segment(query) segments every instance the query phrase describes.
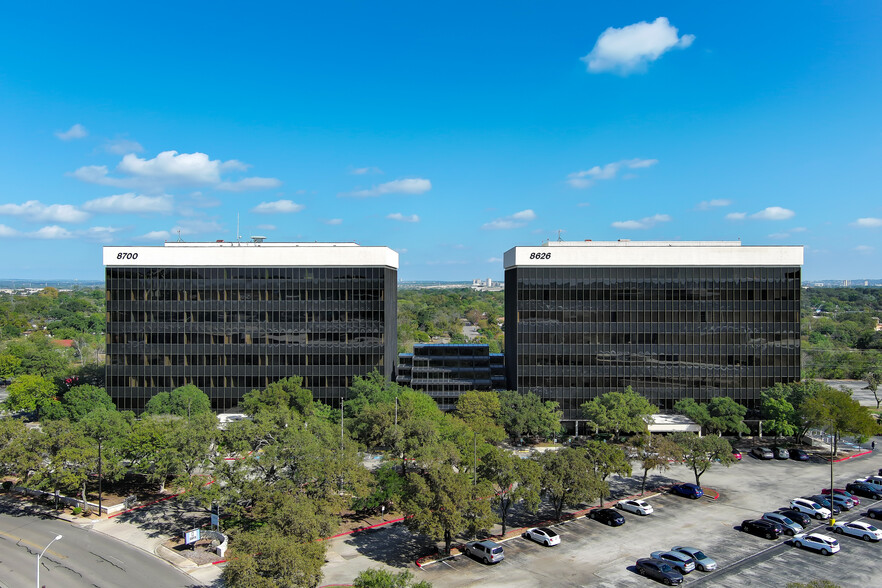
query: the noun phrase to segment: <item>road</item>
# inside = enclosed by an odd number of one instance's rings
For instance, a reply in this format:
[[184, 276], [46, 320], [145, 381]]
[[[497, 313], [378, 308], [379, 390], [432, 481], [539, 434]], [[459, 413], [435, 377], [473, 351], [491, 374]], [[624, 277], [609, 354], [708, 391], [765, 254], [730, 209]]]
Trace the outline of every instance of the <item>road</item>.
[[0, 588], [22, 588], [35, 586], [36, 556], [57, 534], [63, 535], [63, 539], [52, 544], [41, 560], [40, 582], [48, 588], [79, 588], [83, 587], [116, 588], [194, 587], [201, 585], [158, 557], [93, 531], [51, 518], [31, 515], [25, 508], [14, 508], [4, 505], [0, 518]]

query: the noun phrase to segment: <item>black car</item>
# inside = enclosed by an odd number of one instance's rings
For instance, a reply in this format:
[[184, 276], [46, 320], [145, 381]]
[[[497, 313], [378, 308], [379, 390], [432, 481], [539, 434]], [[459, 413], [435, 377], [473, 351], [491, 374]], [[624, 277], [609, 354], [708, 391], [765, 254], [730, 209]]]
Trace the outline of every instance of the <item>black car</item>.
[[867, 516], [874, 519], [882, 519], [882, 507], [876, 507], [868, 509]]
[[669, 585], [681, 584], [684, 580], [683, 575], [674, 569], [667, 562], [657, 559], [646, 558], [637, 560], [636, 565], [636, 570], [638, 574], [655, 579]]
[[780, 509], [778, 512], [783, 515], [786, 516], [804, 528], [808, 528], [812, 521], [811, 517], [808, 515], [799, 511], [792, 509]]
[[791, 460], [804, 461], [809, 461], [810, 457], [808, 453], [801, 449], [795, 448], [789, 449], [789, 456]]
[[764, 537], [768, 539], [777, 539], [783, 531], [782, 527], [779, 525], [770, 521], [762, 519], [757, 519], [753, 520], [746, 520], [742, 522], [741, 531]]
[[595, 509], [588, 512], [587, 517], [610, 526], [619, 526], [625, 524], [625, 517], [614, 509], [608, 508], [604, 508], [600, 509]]
[[858, 482], [847, 484], [845, 489], [852, 494], [860, 497], [864, 497], [875, 500], [882, 499], [882, 491], [878, 490], [875, 486], [869, 484]]
[[828, 496], [822, 495], [818, 495], [806, 496], [802, 498], [805, 498], [811, 500], [816, 503], [825, 508], [831, 510], [832, 514], [834, 515], [841, 514], [842, 508], [834, 502], [832, 504]]

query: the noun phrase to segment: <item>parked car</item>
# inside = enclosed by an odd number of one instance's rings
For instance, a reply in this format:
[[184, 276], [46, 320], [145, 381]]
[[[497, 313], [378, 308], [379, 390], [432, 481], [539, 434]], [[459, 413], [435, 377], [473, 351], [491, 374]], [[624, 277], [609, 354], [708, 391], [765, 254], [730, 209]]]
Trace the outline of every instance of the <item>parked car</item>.
[[797, 448], [793, 448], [789, 450], [789, 456], [791, 460], [804, 461], [810, 461], [810, 455], [804, 450]]
[[834, 532], [860, 538], [866, 541], [879, 541], [882, 537], [882, 531], [871, 524], [860, 521], [854, 521], [852, 522], [836, 522], [833, 527]]
[[742, 460], [743, 454], [741, 450], [733, 448], [732, 453], [732, 457], [736, 460]]
[[684, 579], [681, 573], [675, 570], [665, 561], [647, 558], [637, 560], [635, 568], [638, 574], [655, 579], [669, 585], [677, 585], [682, 583]]
[[777, 539], [783, 531], [781, 526], [771, 521], [763, 519], [755, 519], [753, 520], [746, 520], [741, 523], [741, 531], [770, 539]]
[[804, 513], [791, 508], [784, 508], [778, 510], [779, 513], [789, 518], [804, 528], [808, 528], [811, 523], [811, 517]]
[[679, 552], [690, 556], [695, 561], [697, 569], [705, 572], [715, 570], [717, 567], [717, 563], [705, 554], [698, 548], [682, 546], [676, 546], [671, 549], [672, 552]]
[[882, 491], [882, 476], [870, 476], [863, 479], [859, 479], [854, 482], [862, 482], [872, 486], [878, 490]]
[[813, 501], [802, 498], [795, 498], [790, 501], [790, 507], [798, 511], [809, 515], [819, 520], [829, 519], [832, 513], [829, 509], [825, 508]]
[[751, 451], [751, 455], [759, 459], [766, 460], [770, 460], [774, 458], [774, 455], [770, 448], [762, 447], [754, 447]]
[[666, 551], [657, 551], [651, 553], [650, 558], [663, 560], [676, 570], [685, 575], [689, 573], [695, 569], [695, 563], [692, 557], [680, 552]]
[[785, 460], [789, 459], [789, 450], [785, 448], [776, 446], [772, 448], [772, 451], [775, 459], [781, 460]]
[[823, 507], [831, 510], [832, 515], [838, 515], [844, 510], [841, 505], [834, 500], [831, 502], [830, 498], [820, 494], [805, 496], [803, 498], [814, 501]]
[[[841, 496], [850, 500], [851, 500], [854, 506], [859, 506], [861, 503], [860, 498], [854, 495], [846, 489], [834, 488], [833, 490], [834, 496]], [[824, 488], [826, 489], [822, 489], [821, 494], [826, 496], [830, 494], [830, 489]]]
[[804, 529], [803, 526], [786, 516], [777, 512], [768, 512], [763, 514], [762, 518], [778, 524], [782, 527], [784, 534], [791, 536], [801, 533]]
[[846, 490], [854, 495], [876, 500], [882, 499], [882, 489], [879, 489], [872, 485], [861, 482], [854, 482], [846, 485]]
[[672, 493], [692, 499], [697, 499], [704, 495], [703, 490], [699, 485], [691, 483], [683, 483], [672, 486], [670, 490]]
[[794, 537], [792, 541], [795, 546], [816, 550], [825, 555], [832, 555], [840, 550], [840, 546], [837, 540], [831, 537], [818, 533], [809, 533], [807, 534], [799, 534]]
[[644, 500], [635, 499], [633, 500], [623, 500], [616, 503], [616, 508], [637, 514], [644, 516], [653, 513], [653, 507]]
[[540, 528], [529, 528], [524, 534], [525, 537], [538, 543], [548, 546], [558, 545], [560, 542], [560, 535], [551, 529], [546, 527]]
[[588, 512], [587, 516], [592, 519], [610, 526], [618, 526], [623, 525], [626, 521], [625, 517], [620, 513], [613, 509], [607, 508], [603, 508], [601, 509], [595, 509]]
[[485, 564], [496, 563], [504, 559], [504, 551], [502, 546], [492, 541], [487, 540], [483, 541], [475, 541], [467, 543], [465, 549], [466, 553], [483, 561]]
[[867, 516], [873, 519], [882, 519], [882, 507], [876, 507], [868, 509]]

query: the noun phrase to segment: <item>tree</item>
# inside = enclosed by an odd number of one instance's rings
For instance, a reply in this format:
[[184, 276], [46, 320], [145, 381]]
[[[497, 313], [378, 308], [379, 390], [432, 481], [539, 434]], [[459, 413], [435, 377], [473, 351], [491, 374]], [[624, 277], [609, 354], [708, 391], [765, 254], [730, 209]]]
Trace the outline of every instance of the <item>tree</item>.
[[747, 411], [746, 407], [736, 402], [731, 397], [717, 397], [710, 400], [706, 406], [710, 419], [707, 426], [711, 432], [715, 432], [719, 435], [726, 432], [730, 432], [742, 434], [750, 432], [749, 428], [745, 425], [743, 421]]
[[384, 569], [378, 569], [373, 568], [362, 571], [356, 578], [353, 584], [353, 588], [431, 588], [431, 584], [425, 581], [413, 582], [414, 578], [412, 573], [406, 570], [395, 573]]
[[413, 532], [425, 535], [433, 539], [444, 541], [444, 552], [449, 554], [453, 537], [470, 527], [472, 531], [488, 528], [497, 521], [490, 508], [490, 501], [486, 498], [493, 492], [490, 484], [485, 481], [477, 485], [473, 484], [473, 480], [465, 474], [456, 472], [449, 466], [437, 465], [428, 468], [423, 475], [414, 472], [408, 474], [408, 484], [403, 509], [408, 516], [405, 522], [408, 528]]
[[90, 385], [81, 385], [70, 389], [64, 396], [61, 402], [67, 418], [73, 421], [81, 421], [90, 413], [98, 411], [116, 411], [116, 407], [105, 389]]
[[67, 490], [80, 493], [84, 511], [89, 512], [86, 493], [87, 485], [90, 475], [97, 474], [97, 446], [85, 436], [81, 426], [65, 420], [47, 422], [43, 427], [45, 438], [45, 455], [40, 468], [34, 477], [37, 483], [37, 487], [52, 490]]
[[81, 423], [84, 434], [96, 443], [98, 455], [97, 470], [99, 489], [99, 515], [102, 507], [102, 485], [104, 478], [115, 482], [125, 474], [121, 458], [121, 451], [124, 446], [125, 440], [131, 429], [130, 422], [113, 407], [109, 409], [104, 406], [82, 416]]
[[542, 470], [542, 481], [543, 491], [548, 497], [555, 511], [555, 518], [560, 521], [562, 509], [566, 506], [574, 507], [581, 503], [591, 501], [600, 497], [603, 493], [602, 482], [597, 476], [592, 474], [592, 466], [588, 461], [584, 451], [573, 448], [564, 448], [558, 451], [546, 451], [539, 457], [538, 462]]
[[501, 409], [501, 405], [498, 392], [492, 391], [484, 391], [473, 390], [462, 393], [457, 400], [456, 413], [472, 430], [481, 434], [487, 441], [494, 442], [502, 441], [505, 437], [505, 430], [497, 422]]
[[685, 416], [703, 428], [709, 424], [711, 420], [711, 416], [707, 409], [706, 405], [700, 404], [691, 398], [684, 398], [674, 404], [673, 409], [675, 413]]
[[224, 583], [231, 588], [274, 588], [282, 586], [293, 588], [315, 588], [322, 578], [321, 568], [324, 564], [326, 545], [322, 541], [304, 542], [296, 541], [275, 528], [268, 528], [238, 533], [233, 536], [229, 558], [223, 572]]
[[581, 405], [588, 424], [602, 431], [615, 433], [617, 438], [620, 433], [639, 433], [647, 430], [647, 417], [657, 412], [657, 407], [653, 406], [647, 399], [628, 386], [624, 392], [609, 392]]
[[22, 362], [20, 358], [10, 354], [6, 353], [0, 355], [0, 379], [7, 379], [11, 378], [18, 373]]
[[538, 463], [531, 459], [522, 459], [501, 448], [494, 447], [484, 456], [479, 470], [481, 477], [488, 480], [493, 484], [495, 492], [494, 503], [498, 505], [502, 527], [502, 534], [505, 534], [507, 526], [507, 515], [512, 505], [522, 503], [527, 511], [535, 514], [541, 501], [542, 481], [542, 471]]
[[850, 392], [843, 390], [837, 390], [829, 386], [825, 386], [816, 395], [805, 402], [801, 410], [806, 418], [816, 423], [823, 429], [833, 436], [833, 454], [838, 450], [838, 440], [843, 434], [848, 435], [867, 436], [876, 434], [879, 428], [877, 423], [860, 403], [852, 398]]
[[796, 434], [798, 430], [796, 423], [796, 411], [793, 406], [787, 399], [789, 395], [784, 388], [772, 388], [761, 393], [761, 403], [762, 425], [765, 430], [778, 436], [791, 436]]
[[212, 412], [210, 400], [206, 394], [194, 385], [190, 384], [177, 388], [170, 392], [161, 392], [155, 395], [147, 402], [146, 409], [147, 414], [172, 414], [188, 418], [192, 415]]
[[717, 462], [728, 467], [734, 462], [729, 442], [717, 436], [699, 436], [693, 433], [676, 433], [672, 437], [679, 447], [679, 457], [693, 472], [695, 476], [695, 484], [700, 486], [700, 477]]
[[880, 381], [880, 378], [878, 374], [874, 372], [868, 372], [863, 376], [867, 382], [867, 387], [873, 392], [874, 398], [876, 402], [876, 407], [878, 411], [882, 403], [882, 396], [878, 393], [878, 389]]
[[44, 445], [45, 435], [38, 429], [28, 429], [22, 420], [7, 418], [2, 418], [0, 422], [0, 476], [14, 475], [26, 484], [30, 478], [43, 464]]
[[681, 455], [681, 449], [671, 437], [660, 435], [643, 434], [633, 437], [630, 442], [632, 446], [638, 449], [640, 462], [643, 473], [641, 484], [641, 495], [644, 494], [649, 470], [668, 470], [673, 462]]
[[51, 339], [39, 331], [26, 338], [16, 339], [7, 343], [5, 353], [20, 359], [21, 363], [17, 373], [22, 374], [39, 375], [47, 378], [60, 377], [69, 369], [70, 350], [53, 343]]
[[8, 397], [4, 404], [6, 409], [15, 412], [34, 412], [42, 405], [53, 399], [57, 393], [55, 386], [50, 380], [38, 375], [22, 375], [7, 387]]
[[531, 436], [550, 437], [561, 431], [560, 421], [562, 414], [556, 401], [542, 401], [540, 397], [532, 392], [522, 393], [515, 391], [503, 391], [498, 393], [501, 405], [500, 418], [501, 424], [512, 439], [524, 436]]
[[599, 441], [588, 441], [582, 446], [592, 474], [599, 480], [601, 493], [599, 499], [601, 504], [609, 489], [606, 479], [613, 473], [625, 477], [632, 475], [632, 467], [630, 461], [625, 452], [620, 446]]

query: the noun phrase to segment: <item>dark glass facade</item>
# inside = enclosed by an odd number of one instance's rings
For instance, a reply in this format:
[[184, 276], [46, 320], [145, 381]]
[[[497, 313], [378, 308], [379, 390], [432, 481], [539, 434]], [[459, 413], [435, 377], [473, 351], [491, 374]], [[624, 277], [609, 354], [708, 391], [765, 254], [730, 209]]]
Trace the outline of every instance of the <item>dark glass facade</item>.
[[506, 382], [504, 354], [489, 354], [489, 346], [485, 344], [416, 344], [412, 353], [400, 354], [396, 375], [396, 383], [424, 392], [432, 397], [443, 410], [451, 410], [455, 408], [456, 399], [465, 391], [474, 390], [505, 390]]
[[221, 411], [235, 407], [246, 393], [288, 376], [301, 376], [316, 399], [337, 405], [356, 376], [363, 376], [376, 368], [390, 379], [397, 350], [397, 271], [386, 267], [106, 267], [107, 325], [106, 389], [121, 410], [141, 411], [152, 395], [188, 384], [196, 385], [210, 397], [214, 410]]
[[510, 385], [520, 391], [531, 391], [561, 404], [565, 420], [581, 419], [580, 404], [604, 393], [629, 386], [663, 408], [669, 408], [679, 399], [692, 398], [701, 403], [717, 396], [728, 396], [748, 406], [756, 405], [762, 391], [779, 382], [792, 382], [800, 379], [800, 266], [778, 267], [514, 267], [506, 270], [506, 367]]

